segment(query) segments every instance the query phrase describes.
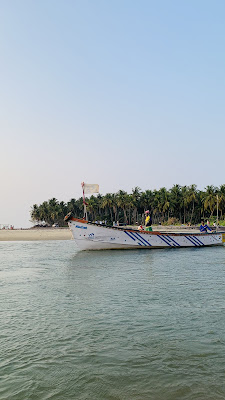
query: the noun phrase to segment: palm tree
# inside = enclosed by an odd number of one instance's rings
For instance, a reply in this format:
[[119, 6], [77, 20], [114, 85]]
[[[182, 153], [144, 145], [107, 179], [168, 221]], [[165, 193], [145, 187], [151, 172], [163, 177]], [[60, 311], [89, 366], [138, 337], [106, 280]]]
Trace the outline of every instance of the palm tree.
[[102, 202], [102, 206], [104, 209], [108, 209], [110, 213], [111, 222], [113, 223], [113, 201], [112, 194], [108, 193], [103, 197]]
[[154, 207], [154, 192], [150, 190], [147, 190], [141, 194], [140, 205], [143, 212], [146, 212], [144, 211], [149, 210], [150, 212], [150, 214], [152, 214]]
[[56, 198], [53, 198], [48, 201], [48, 213], [49, 223], [52, 224], [57, 221], [58, 222], [59, 215], [60, 213], [60, 209], [58, 201]]
[[183, 211], [184, 217], [184, 225], [186, 222], [186, 210], [189, 203], [188, 202], [188, 190], [187, 186], [184, 186], [181, 188], [182, 198]]
[[194, 184], [192, 184], [192, 185], [188, 187], [188, 189], [187, 202], [192, 204], [192, 210], [191, 214], [190, 223], [192, 223], [193, 216], [196, 199], [197, 193], [197, 186]]
[[31, 216], [31, 220], [38, 223], [41, 219], [40, 214], [40, 210], [38, 205], [36, 204], [35, 203], [32, 207], [30, 212]]
[[[206, 187], [205, 191], [198, 191], [196, 185], [189, 186], [174, 185], [169, 191], [164, 187], [153, 191], [147, 190], [143, 193], [139, 187], [135, 187], [130, 194], [122, 190], [114, 194], [107, 193], [105, 196], [99, 195], [96, 197], [92, 196], [89, 198], [87, 208], [92, 219], [110, 218], [111, 222], [116, 221], [120, 218], [125, 222], [134, 223], [138, 220], [138, 215], [149, 209], [154, 218], [154, 223], [161, 218], [169, 218], [169, 215], [173, 217], [178, 218], [185, 223], [188, 215], [191, 222], [202, 216], [204, 217], [205, 210], [212, 216], [217, 203], [217, 196], [221, 219], [225, 213], [225, 184], [221, 185], [219, 189], [211, 185]], [[44, 221], [50, 225], [57, 221], [60, 225], [64, 225], [64, 216], [71, 211], [78, 218], [83, 216], [83, 200], [81, 196], [79, 199], [72, 199], [66, 203], [58, 201], [55, 197], [39, 205], [35, 204], [31, 207], [30, 215], [32, 221]]]
[[181, 221], [181, 215], [182, 199], [181, 186], [177, 184], [170, 189], [170, 207], [174, 217], [180, 219]]
[[128, 205], [129, 200], [128, 197], [127, 192], [123, 191], [124, 190], [119, 190], [119, 192], [117, 194], [117, 203], [118, 207], [122, 209], [124, 214], [124, 222], [127, 223], [127, 218], [126, 209]]
[[68, 211], [73, 213], [75, 217], [76, 215], [77, 217], [77, 200], [73, 198], [67, 203]]
[[219, 208], [221, 215], [221, 220], [223, 217], [223, 213], [225, 209], [225, 184], [221, 185], [218, 191], [218, 198], [219, 204]]
[[52, 221], [51, 220], [49, 209], [49, 205], [47, 201], [44, 201], [39, 207], [40, 213], [40, 217], [41, 221], [43, 221], [49, 224], [51, 224]]
[[163, 218], [164, 220], [165, 218], [165, 213], [168, 212], [168, 219], [169, 217], [169, 209], [170, 207], [169, 194], [166, 188], [164, 187], [158, 191], [158, 197], [157, 195], [158, 201], [158, 208], [160, 213], [162, 214]]
[[70, 212], [72, 212], [75, 217], [82, 218], [83, 216], [84, 211], [83, 208], [83, 198], [81, 197], [77, 200], [73, 198], [69, 201], [67, 203], [67, 213]]
[[138, 219], [138, 209], [140, 204], [141, 194], [141, 190], [137, 185], [132, 191], [130, 203], [132, 204], [133, 210], [133, 223], [135, 224]]
[[217, 188], [216, 188], [212, 185], [210, 185], [206, 187], [205, 197], [204, 204], [205, 209], [208, 209], [210, 212], [210, 217], [212, 217], [217, 201], [216, 194]]
[[112, 205], [114, 216], [114, 220], [117, 221], [118, 219], [118, 211], [117, 198], [117, 194], [113, 193], [112, 196]]
[[131, 223], [131, 210], [134, 210], [134, 199], [132, 195], [133, 194], [128, 194], [127, 197], [126, 201], [128, 210], [128, 221], [130, 225]]
[[93, 219], [96, 220], [97, 218], [97, 214], [99, 210], [98, 203], [98, 199], [92, 195], [88, 200], [87, 207], [87, 211], [91, 214], [92, 218], [93, 221]]
[[160, 201], [159, 190], [158, 192], [155, 188], [154, 191], [152, 193], [153, 200], [152, 204], [153, 216], [154, 217], [153, 222], [159, 221], [160, 213]]
[[63, 202], [65, 201], [61, 201], [58, 206], [59, 206], [59, 217], [58, 222], [60, 226], [66, 225], [64, 221], [64, 217], [68, 214], [68, 208], [66, 203]]

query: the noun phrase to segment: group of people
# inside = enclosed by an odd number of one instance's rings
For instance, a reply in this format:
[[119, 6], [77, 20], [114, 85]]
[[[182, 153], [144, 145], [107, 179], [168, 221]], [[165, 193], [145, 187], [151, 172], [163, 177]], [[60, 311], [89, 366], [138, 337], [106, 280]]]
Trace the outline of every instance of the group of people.
[[[149, 210], [148, 210], [146, 211], [145, 212], [145, 230], [148, 231], [152, 231], [152, 223]], [[200, 232], [203, 233], [211, 232], [214, 231], [210, 228], [209, 224], [209, 222], [208, 220], [206, 224], [204, 220], [202, 220], [200, 227]], [[143, 228], [141, 224], [138, 228], [139, 231], [143, 230]], [[216, 225], [217, 224], [213, 224], [214, 228]]]

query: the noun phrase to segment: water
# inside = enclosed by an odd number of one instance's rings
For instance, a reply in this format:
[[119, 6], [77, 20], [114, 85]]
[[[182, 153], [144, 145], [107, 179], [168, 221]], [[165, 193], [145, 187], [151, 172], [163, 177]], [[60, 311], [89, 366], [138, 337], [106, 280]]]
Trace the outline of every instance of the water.
[[225, 398], [225, 248], [150, 250], [88, 252], [78, 252], [73, 241], [46, 242], [0, 242], [0, 303], [1, 319], [0, 342], [0, 399], [33, 400], [57, 399], [98, 400], [174, 400], [179, 399], [216, 400]]

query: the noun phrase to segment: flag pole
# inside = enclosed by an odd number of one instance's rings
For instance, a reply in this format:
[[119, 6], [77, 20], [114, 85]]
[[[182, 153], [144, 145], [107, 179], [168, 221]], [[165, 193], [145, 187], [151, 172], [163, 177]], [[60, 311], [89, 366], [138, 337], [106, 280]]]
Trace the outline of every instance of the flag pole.
[[85, 184], [83, 181], [81, 184], [83, 192], [83, 197], [84, 213], [84, 217], [88, 222], [88, 216], [87, 207], [85, 207], [89, 204], [86, 202], [85, 195], [86, 194], [88, 194], [99, 193], [99, 185], [97, 184]]
[[217, 231], [218, 229], [218, 193], [217, 195]]
[[87, 220], [88, 220], [87, 213], [87, 204], [85, 200], [84, 187], [84, 182], [81, 183], [83, 194], [83, 199], [84, 213], [84, 219]]

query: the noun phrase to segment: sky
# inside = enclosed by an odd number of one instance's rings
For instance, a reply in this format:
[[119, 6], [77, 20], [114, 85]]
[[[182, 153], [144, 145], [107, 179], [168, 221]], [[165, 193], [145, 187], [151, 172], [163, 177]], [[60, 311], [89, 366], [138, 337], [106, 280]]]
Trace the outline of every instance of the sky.
[[39, 204], [53, 197], [65, 202], [81, 196], [81, 182], [98, 183], [102, 194], [122, 189], [129, 192], [137, 185], [143, 190], [163, 187], [170, 188], [174, 184], [186, 185], [195, 184], [201, 189], [210, 184], [218, 186], [225, 183], [224, 147], [225, 143], [225, 0], [160, 0], [156, 1], [150, 0], [81, 0], [0, 0], [0, 224], [11, 224], [18, 228], [30, 226], [30, 210], [33, 204]]

